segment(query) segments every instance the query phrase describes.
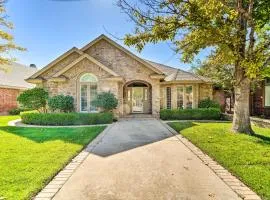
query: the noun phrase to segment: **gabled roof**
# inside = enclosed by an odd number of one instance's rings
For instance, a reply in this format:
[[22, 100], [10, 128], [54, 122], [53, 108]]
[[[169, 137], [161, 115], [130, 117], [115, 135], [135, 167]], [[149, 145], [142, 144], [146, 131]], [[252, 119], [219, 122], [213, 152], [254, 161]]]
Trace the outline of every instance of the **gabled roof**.
[[103, 34], [101, 35], [79, 50], [84, 51], [86, 50], [101, 40], [105, 40], [112, 45], [121, 51], [125, 52], [127, 54], [150, 69], [158, 74], [163, 74], [163, 72], [158, 69], [154, 67], [146, 61], [143, 59], [137, 56], [131, 52], [114, 41], [112, 40], [108, 37]]
[[58, 77], [64, 73], [68, 70], [70, 69], [75, 65], [84, 59], [88, 59], [90, 61], [94, 63], [104, 70], [110, 74], [114, 76], [119, 76], [119, 75], [101, 63], [89, 55], [87, 54], [82, 54], [82, 55], [71, 63], [55, 74], [54, 73], [53, 77]]
[[74, 52], [76, 52], [81, 56], [76, 59], [54, 75], [53, 76], [54, 78], [58, 77], [84, 58], [88, 59], [96, 64], [106, 71], [114, 76], [120, 76], [112, 70], [101, 63], [89, 55], [84, 52], [99, 41], [104, 40], [118, 49], [124, 52], [134, 59], [141, 63], [159, 75], [166, 76], [164, 81], [179, 81], [202, 82], [210, 83], [213, 81], [205, 77], [199, 76], [190, 72], [185, 71], [177, 68], [171, 67], [166, 65], [143, 59], [137, 56], [108, 37], [102, 34], [91, 42], [80, 49], [74, 47], [59, 57], [37, 72], [26, 80], [36, 79], [39, 75], [43, 73], [49, 69], [57, 63], [68, 56]]
[[194, 74], [194, 73], [189, 72], [176, 68], [171, 67], [166, 65], [147, 60], [147, 62], [148, 62], [161, 71], [166, 75], [165, 81], [188, 81], [205, 82], [209, 83], [213, 81], [212, 80], [208, 78]]
[[30, 77], [27, 79], [34, 79], [36, 78], [43, 73], [49, 69], [58, 62], [62, 60], [71, 54], [75, 52], [76, 52], [81, 55], [84, 54], [80, 51], [79, 50], [79, 49], [75, 47], [72, 48], [53, 61], [44, 67], [42, 69], [38, 71]]
[[37, 72], [38, 69], [33, 67], [26, 66], [15, 62], [13, 62], [9, 65], [7, 65], [8, 72], [2, 71], [0, 69], [0, 87], [5, 88], [24, 89], [33, 88], [35, 85], [28, 83], [24, 80], [26, 78]]

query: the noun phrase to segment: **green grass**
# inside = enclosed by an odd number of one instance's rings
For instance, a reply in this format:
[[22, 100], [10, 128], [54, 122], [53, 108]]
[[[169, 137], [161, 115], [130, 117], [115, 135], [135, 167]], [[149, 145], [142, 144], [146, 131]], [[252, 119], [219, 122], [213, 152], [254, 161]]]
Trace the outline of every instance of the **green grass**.
[[19, 199], [29, 199], [47, 184], [56, 173], [60, 170], [92, 140], [105, 128], [103, 127], [92, 127], [70, 128], [33, 128], [11, 127], [6, 126], [8, 121], [20, 118], [17, 116], [0, 116], [0, 199], [3, 197], [8, 200]]
[[235, 134], [230, 131], [231, 123], [208, 123], [186, 122], [174, 122], [168, 124], [173, 128], [187, 138], [194, 144], [213, 158], [253, 189], [264, 199], [270, 199], [270, 129], [265, 128], [253, 127], [256, 134], [253, 136], [242, 134]]

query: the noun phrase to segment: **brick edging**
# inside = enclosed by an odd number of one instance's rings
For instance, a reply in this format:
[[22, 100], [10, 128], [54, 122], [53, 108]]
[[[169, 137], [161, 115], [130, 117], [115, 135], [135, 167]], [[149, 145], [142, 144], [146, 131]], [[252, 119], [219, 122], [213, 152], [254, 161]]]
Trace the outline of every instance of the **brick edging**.
[[245, 200], [261, 200], [261, 198], [253, 191], [242, 182], [236, 177], [231, 174], [230, 172], [215, 161], [193, 144], [187, 139], [178, 133], [165, 122], [161, 121], [162, 124], [174, 135], [178, 138], [180, 142], [181, 142], [189, 149], [206, 165], [227, 185], [240, 197]]
[[95, 147], [103, 138], [108, 132], [114, 124], [110, 124], [104, 129], [102, 133], [101, 133], [92, 141], [88, 144], [86, 148], [85, 148], [76, 156], [72, 159], [70, 163], [65, 166], [48, 184], [32, 199], [34, 200], [51, 200], [56, 194], [63, 186], [66, 182], [72, 175], [75, 171], [82, 163], [92, 151]]

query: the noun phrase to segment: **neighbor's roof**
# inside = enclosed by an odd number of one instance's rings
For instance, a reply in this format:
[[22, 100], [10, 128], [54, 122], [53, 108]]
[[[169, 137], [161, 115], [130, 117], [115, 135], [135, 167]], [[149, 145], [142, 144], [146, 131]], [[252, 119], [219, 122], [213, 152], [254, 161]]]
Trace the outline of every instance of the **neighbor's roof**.
[[26, 89], [34, 87], [35, 85], [28, 83], [23, 79], [25, 79], [29, 77], [33, 74], [39, 69], [36, 68], [27, 66], [14, 62], [10, 63], [12, 64], [6, 66], [5, 68], [9, 69], [6, 71], [0, 70], [0, 88], [7, 88], [22, 89]]
[[197, 81], [208, 82], [212, 82], [212, 80], [208, 78], [201, 76], [197, 75], [193, 73], [182, 70], [181, 69], [172, 67], [162, 64], [147, 60], [145, 60], [153, 66], [161, 71], [166, 75], [165, 80], [166, 81]]

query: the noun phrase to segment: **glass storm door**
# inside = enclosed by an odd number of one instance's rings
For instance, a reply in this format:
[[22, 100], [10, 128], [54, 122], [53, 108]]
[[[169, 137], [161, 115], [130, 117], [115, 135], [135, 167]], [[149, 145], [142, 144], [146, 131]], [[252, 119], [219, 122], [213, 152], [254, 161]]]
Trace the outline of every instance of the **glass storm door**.
[[135, 113], [142, 113], [143, 111], [143, 87], [133, 87], [132, 90], [132, 112]]

